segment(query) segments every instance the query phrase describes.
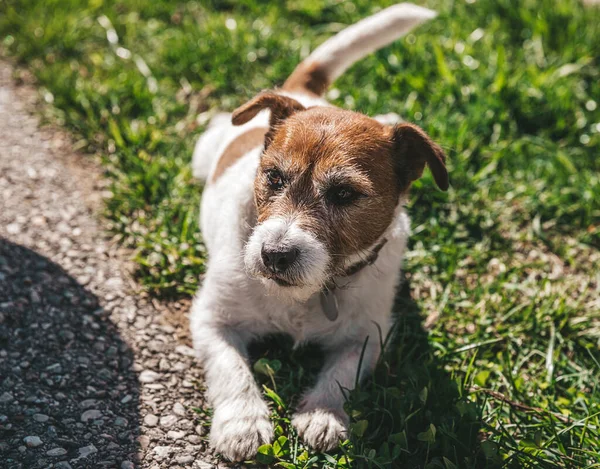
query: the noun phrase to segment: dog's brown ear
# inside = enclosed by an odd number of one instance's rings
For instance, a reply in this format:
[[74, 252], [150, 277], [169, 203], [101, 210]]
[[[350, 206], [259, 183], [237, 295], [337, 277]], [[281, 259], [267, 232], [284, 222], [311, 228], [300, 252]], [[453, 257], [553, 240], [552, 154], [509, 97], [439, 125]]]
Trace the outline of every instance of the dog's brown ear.
[[414, 124], [396, 124], [392, 130], [392, 136], [396, 160], [396, 168], [401, 181], [402, 190], [406, 190], [412, 182], [420, 178], [423, 172], [425, 165], [429, 166], [431, 172], [438, 187], [444, 191], [448, 189], [449, 185], [448, 174], [445, 164], [446, 157], [441, 147], [434, 142], [422, 129]]
[[275, 128], [283, 121], [294, 113], [305, 109], [305, 107], [293, 98], [277, 94], [271, 91], [264, 91], [246, 103], [235, 110], [232, 114], [232, 123], [235, 125], [242, 125], [254, 118], [260, 111], [267, 108], [271, 110], [270, 119], [270, 129], [265, 136], [265, 148], [269, 144], [273, 137]]

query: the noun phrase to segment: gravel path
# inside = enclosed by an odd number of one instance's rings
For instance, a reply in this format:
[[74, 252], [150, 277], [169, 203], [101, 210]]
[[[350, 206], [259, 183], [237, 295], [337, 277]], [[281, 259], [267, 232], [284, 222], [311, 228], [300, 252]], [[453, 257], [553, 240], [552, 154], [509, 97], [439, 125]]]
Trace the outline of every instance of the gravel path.
[[102, 177], [90, 158], [75, 154], [66, 135], [53, 129], [39, 129], [38, 120], [28, 112], [34, 108], [36, 94], [31, 88], [13, 85], [11, 66], [0, 61], [0, 463], [1, 468], [216, 468], [207, 449], [199, 414], [191, 408], [204, 406], [198, 384], [200, 375], [187, 339], [186, 302], [164, 305], [139, 293], [129, 274], [127, 255], [105, 238], [99, 222], [93, 214], [102, 196]]

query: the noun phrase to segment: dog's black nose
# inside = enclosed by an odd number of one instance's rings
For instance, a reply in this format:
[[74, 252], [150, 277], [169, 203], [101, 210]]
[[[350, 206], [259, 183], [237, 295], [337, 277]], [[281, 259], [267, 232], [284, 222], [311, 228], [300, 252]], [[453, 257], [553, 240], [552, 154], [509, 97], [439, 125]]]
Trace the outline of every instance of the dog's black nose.
[[272, 273], [281, 273], [288, 269], [296, 259], [299, 253], [298, 249], [284, 249], [274, 250], [263, 247], [261, 251], [261, 256], [264, 264]]

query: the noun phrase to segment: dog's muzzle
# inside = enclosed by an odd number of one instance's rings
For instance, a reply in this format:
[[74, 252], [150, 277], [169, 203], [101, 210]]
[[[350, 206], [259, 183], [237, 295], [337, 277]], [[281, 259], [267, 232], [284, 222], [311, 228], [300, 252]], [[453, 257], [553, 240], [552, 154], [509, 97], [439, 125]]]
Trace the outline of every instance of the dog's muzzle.
[[330, 259], [328, 253], [324, 245], [311, 233], [303, 229], [292, 219], [274, 217], [256, 226], [246, 246], [245, 262], [248, 273], [253, 276], [271, 280], [281, 287], [294, 287], [309, 288], [318, 291], [326, 279], [326, 273]]

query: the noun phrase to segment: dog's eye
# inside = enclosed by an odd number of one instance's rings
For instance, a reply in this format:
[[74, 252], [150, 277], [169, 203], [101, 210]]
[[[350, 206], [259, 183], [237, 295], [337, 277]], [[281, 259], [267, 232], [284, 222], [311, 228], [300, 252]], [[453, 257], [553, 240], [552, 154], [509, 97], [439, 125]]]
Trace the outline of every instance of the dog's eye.
[[358, 192], [347, 186], [336, 186], [329, 189], [327, 193], [327, 199], [333, 204], [342, 206], [343, 205], [347, 205], [351, 203], [357, 199], [360, 195]]
[[272, 169], [271, 170], [267, 170], [265, 174], [266, 174], [267, 184], [271, 189], [276, 191], [282, 188], [284, 183], [283, 177], [279, 171]]

